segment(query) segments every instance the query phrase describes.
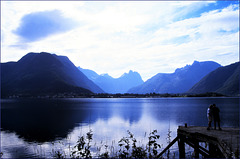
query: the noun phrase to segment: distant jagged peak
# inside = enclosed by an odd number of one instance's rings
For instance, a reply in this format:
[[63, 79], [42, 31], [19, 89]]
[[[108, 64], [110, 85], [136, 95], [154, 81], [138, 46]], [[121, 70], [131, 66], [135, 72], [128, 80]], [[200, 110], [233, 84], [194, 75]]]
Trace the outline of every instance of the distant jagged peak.
[[174, 73], [175, 73], [186, 70], [192, 66], [188, 64], [183, 67], [179, 68], [176, 69]]
[[195, 60], [194, 61], [192, 65], [200, 63], [199, 61]]
[[128, 74], [135, 73], [135, 71], [129, 70]]
[[137, 71], [129, 70], [128, 74], [131, 75], [131, 74], [134, 75], [140, 75]]
[[214, 61], [200, 61], [202, 62], [198, 61], [195, 60], [192, 65], [192, 66], [197, 65], [201, 64], [200, 65], [208, 64], [212, 64], [221, 66], [221, 65]]
[[139, 75], [139, 73], [135, 71], [131, 70], [130, 69], [128, 73], [125, 72], [121, 77], [132, 75], [137, 75], [135, 74]]
[[180, 71], [186, 71], [193, 68], [205, 66], [214, 67], [221, 67], [221, 65], [216, 62], [212, 61], [201, 61], [193, 60], [195, 61], [191, 64], [193, 65], [188, 64], [185, 66], [181, 68], [177, 68], [175, 71], [175, 73], [179, 72]]
[[111, 76], [107, 73], [100, 74], [100, 76], [108, 78], [112, 78], [116, 79], [127, 78], [131, 77], [135, 76], [133, 77], [140, 76], [140, 74], [139, 73], [135, 71], [129, 70], [130, 71], [126, 73], [126, 72], [121, 75], [120, 77], [116, 78], [115, 78]]

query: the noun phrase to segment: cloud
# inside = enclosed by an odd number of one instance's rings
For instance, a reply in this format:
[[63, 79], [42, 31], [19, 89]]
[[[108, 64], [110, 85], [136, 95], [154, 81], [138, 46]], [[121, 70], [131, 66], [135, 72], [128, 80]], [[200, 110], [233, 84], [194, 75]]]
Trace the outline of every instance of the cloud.
[[9, 47], [20, 49], [24, 50], [28, 48], [28, 45], [26, 44], [18, 44], [14, 45], [10, 45]]
[[65, 32], [74, 28], [76, 24], [73, 20], [66, 18], [62, 16], [60, 11], [58, 10], [52, 10], [54, 11], [50, 11], [36, 12], [28, 14], [22, 17], [21, 22], [19, 27], [14, 31], [13, 32], [22, 38], [26, 41], [30, 42], [39, 40], [49, 36], [53, 34], [64, 32]]
[[[2, 19], [2, 31], [4, 39], [2, 46], [2, 61], [15, 61], [19, 59], [28, 52], [38, 52], [45, 51], [67, 56], [77, 66], [93, 70], [100, 74], [107, 73], [114, 77], [118, 77], [125, 72], [130, 70], [138, 71], [145, 80], [160, 72], [171, 73], [177, 68], [182, 67], [187, 64], [192, 64], [194, 60], [202, 61], [213, 60], [223, 65], [227, 65], [239, 59], [239, 4], [230, 5], [230, 2], [226, 4], [221, 1], [214, 2], [200, 1], [183, 1], [179, 2], [161, 1], [108, 2], [65, 2], [48, 2], [50, 1], [28, 3], [22, 2], [11, 2], [3, 1]], [[17, 31], [26, 21], [22, 18], [36, 13], [49, 17], [50, 21], [53, 21], [54, 30], [47, 28], [40, 30], [45, 33], [36, 33], [35, 37], [30, 37], [25, 41], [20, 41], [18, 37], [23, 37], [18, 34], [13, 34], [13, 30]], [[73, 25], [65, 26], [66, 22], [71, 25], [72, 21], [77, 21], [79, 25], [72, 29]], [[51, 15], [49, 10], [57, 12], [55, 17]], [[59, 28], [62, 24], [65, 29]]]

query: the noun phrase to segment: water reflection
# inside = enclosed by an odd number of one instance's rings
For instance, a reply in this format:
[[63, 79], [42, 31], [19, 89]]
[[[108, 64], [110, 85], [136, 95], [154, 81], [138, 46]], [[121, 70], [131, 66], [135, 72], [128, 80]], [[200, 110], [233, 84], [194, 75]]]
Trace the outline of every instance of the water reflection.
[[153, 116], [156, 120], [160, 121], [164, 121], [173, 120], [179, 125], [183, 125], [186, 123], [192, 126], [206, 126], [208, 121], [207, 120], [206, 111], [209, 105], [215, 103], [219, 107], [220, 111], [221, 122], [222, 126], [227, 127], [239, 127], [239, 98], [184, 98], [162, 98], [159, 103], [159, 99], [145, 99], [143, 108], [145, 109], [142, 111], [150, 116]]
[[18, 100], [20, 101], [2, 103], [1, 116], [1, 124], [2, 130], [7, 130], [11, 132], [15, 132], [19, 137], [29, 142], [34, 142], [32, 141], [40, 142], [53, 141], [57, 138], [65, 138], [74, 128], [80, 124], [83, 125], [88, 125], [94, 123], [100, 119], [104, 120], [108, 120], [112, 116], [118, 116], [131, 123], [136, 122], [139, 120], [142, 113], [141, 105], [136, 106], [131, 103], [126, 102], [124, 105], [118, 101], [113, 100], [107, 102], [102, 100], [96, 99], [86, 101], [85, 98], [81, 100]]
[[[34, 142], [27, 142], [21, 138], [15, 133], [11, 133], [3, 131], [2, 134], [2, 149], [4, 153], [4, 158], [14, 158], [31, 157], [29, 158], [38, 157], [52, 157], [52, 149], [57, 150], [65, 151], [66, 155], [70, 157], [70, 151], [67, 147], [73, 147], [78, 139], [78, 137], [84, 135], [91, 130], [93, 131], [93, 140], [92, 145], [95, 147], [100, 147], [104, 145], [112, 146], [116, 148], [115, 150], [118, 151], [118, 141], [123, 137], [128, 136], [127, 131], [128, 130], [134, 134], [134, 136], [137, 140], [139, 145], [145, 145], [148, 141], [148, 135], [153, 129], [157, 129], [159, 134], [161, 134], [160, 140], [158, 142], [165, 146], [166, 146], [167, 142], [167, 131], [170, 127], [171, 131], [177, 129], [177, 125], [173, 122], [160, 122], [154, 119], [149, 118], [149, 116], [143, 115], [138, 122], [129, 123], [131, 122], [129, 120], [125, 120], [119, 117], [111, 117], [107, 120], [99, 119], [95, 122], [88, 125], [82, 124], [78, 126], [74, 127], [74, 129], [68, 133], [68, 134], [65, 138], [57, 139], [53, 142], [44, 142], [40, 143]], [[172, 138], [176, 137], [176, 132], [171, 133]]]
[[[135, 136], [139, 142], [143, 144], [147, 142], [147, 135], [156, 128], [161, 136], [159, 142], [166, 146], [168, 129], [172, 131], [171, 135], [172, 139], [176, 136], [176, 132], [178, 125], [183, 125], [188, 122], [188, 125], [207, 126], [206, 110], [209, 104], [215, 103], [220, 109], [221, 120], [223, 127], [239, 127], [239, 98], [161, 98], [159, 99], [68, 99], [48, 100], [44, 99], [34, 100], [2, 100], [1, 105], [1, 147], [5, 154], [4, 157], [9, 156], [12, 158], [23, 157], [49, 157], [53, 147], [65, 149], [69, 153], [66, 147], [75, 145], [78, 137], [84, 135], [91, 129], [93, 131], [94, 145], [100, 145], [104, 143], [111, 145], [117, 145], [117, 143], [122, 137], [127, 136], [127, 130], [130, 130]], [[55, 144], [60, 141], [58, 145]]]

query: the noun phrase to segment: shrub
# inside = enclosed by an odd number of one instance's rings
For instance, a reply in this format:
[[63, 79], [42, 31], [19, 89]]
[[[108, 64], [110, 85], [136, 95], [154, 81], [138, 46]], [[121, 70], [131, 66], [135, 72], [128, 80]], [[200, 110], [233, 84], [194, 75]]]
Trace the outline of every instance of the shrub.
[[[157, 135], [157, 130], [153, 130], [149, 135], [148, 139], [148, 143], [144, 146], [139, 146], [137, 145], [137, 141], [133, 134], [129, 131], [127, 131], [129, 136], [121, 138], [118, 142], [119, 150], [115, 153], [113, 153], [117, 156], [110, 156], [108, 150], [108, 145], [104, 145], [105, 147], [105, 152], [93, 157], [106, 158], [112, 158], [110, 157], [119, 158], [158, 158], [158, 152], [159, 148], [161, 148], [160, 144], [157, 143], [157, 141], [160, 137], [160, 135]], [[93, 134], [91, 129], [86, 135], [86, 137], [82, 136], [78, 139], [77, 143], [73, 148], [70, 155], [71, 158], [92, 158], [92, 155], [90, 150], [91, 146], [91, 142], [93, 138]], [[65, 158], [67, 157], [63, 153], [59, 151], [55, 151], [54, 155], [52, 156], [55, 158]]]

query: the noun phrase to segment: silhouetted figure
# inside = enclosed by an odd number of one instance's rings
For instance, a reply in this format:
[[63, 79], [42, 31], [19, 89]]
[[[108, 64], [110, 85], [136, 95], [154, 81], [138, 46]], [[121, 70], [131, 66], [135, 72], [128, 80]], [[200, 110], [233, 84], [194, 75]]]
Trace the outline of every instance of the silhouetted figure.
[[211, 105], [210, 105], [207, 110], [208, 126], [207, 130], [210, 130], [213, 116], [213, 114], [212, 110], [213, 106]]
[[214, 128], [216, 131], [216, 123], [217, 121], [219, 130], [222, 130], [220, 126], [220, 118], [219, 113], [220, 111], [218, 107], [217, 108], [215, 104], [213, 104], [212, 113], [213, 113], [214, 123]]

